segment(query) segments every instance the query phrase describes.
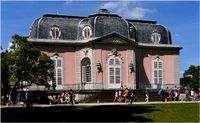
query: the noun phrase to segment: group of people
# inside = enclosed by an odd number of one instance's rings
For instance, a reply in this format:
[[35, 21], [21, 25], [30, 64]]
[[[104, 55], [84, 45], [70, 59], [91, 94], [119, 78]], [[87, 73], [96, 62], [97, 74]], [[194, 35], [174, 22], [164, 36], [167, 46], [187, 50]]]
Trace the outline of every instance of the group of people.
[[[176, 87], [176, 86], [172, 89], [171, 87], [169, 90], [168, 86], [166, 89], [160, 89], [158, 92], [158, 96], [159, 94], [162, 98], [163, 103], [164, 102], [169, 100], [170, 101], [179, 101], [180, 99], [181, 90], [180, 87]], [[185, 94], [185, 100], [188, 101], [199, 99], [199, 91], [198, 89], [194, 90], [195, 89], [190, 90], [187, 88], [186, 87]]]
[[27, 92], [19, 92], [15, 95], [16, 94], [10, 94], [12, 93], [6, 94], [6, 95], [3, 100], [3, 103], [7, 106], [14, 105], [12, 104], [21, 105], [23, 106], [26, 105], [26, 107], [31, 107], [33, 102], [33, 95], [31, 91], [29, 90], [25, 91]]
[[133, 104], [131, 103], [136, 101], [136, 96], [134, 94], [132, 89], [130, 88], [131, 89], [126, 88], [122, 89], [124, 88], [120, 88], [120, 89], [115, 91], [115, 94], [113, 102], [123, 102]]
[[186, 101], [193, 101], [199, 99], [200, 99], [199, 89], [194, 89], [193, 87], [190, 91], [188, 88], [186, 88], [185, 93], [186, 97]]
[[60, 94], [62, 95], [57, 95], [57, 97], [55, 103], [60, 104], [73, 104], [71, 105], [75, 104], [75, 94], [73, 90], [71, 88], [70, 91], [64, 91]]
[[174, 89], [170, 88], [169, 90], [168, 86], [166, 89], [161, 89], [158, 91], [158, 95], [162, 97], [162, 102], [169, 101], [167, 100], [174, 101], [178, 101], [180, 96], [181, 91], [179, 86], [177, 89], [176, 85]]

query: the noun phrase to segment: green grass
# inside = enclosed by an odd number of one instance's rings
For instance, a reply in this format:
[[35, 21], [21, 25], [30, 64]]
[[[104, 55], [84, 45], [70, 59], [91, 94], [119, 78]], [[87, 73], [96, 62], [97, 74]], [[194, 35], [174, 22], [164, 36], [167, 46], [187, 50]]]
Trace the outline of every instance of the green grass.
[[153, 111], [149, 113], [146, 113], [144, 112], [140, 114], [132, 114], [132, 116], [136, 116], [143, 117], [147, 119], [151, 119], [154, 122], [199, 122], [199, 103], [195, 103], [193, 104], [161, 104], [143, 105], [144, 106], [150, 106]]
[[161, 122], [199, 122], [199, 103], [178, 103], [174, 104], [164, 103], [162, 104], [150, 104], [116, 105], [109, 105], [87, 106], [62, 106], [56, 105], [58, 106], [42, 107], [33, 107], [29, 109], [22, 107], [9, 107], [1, 109], [1, 118], [2, 122], [58, 122], [106, 122]]

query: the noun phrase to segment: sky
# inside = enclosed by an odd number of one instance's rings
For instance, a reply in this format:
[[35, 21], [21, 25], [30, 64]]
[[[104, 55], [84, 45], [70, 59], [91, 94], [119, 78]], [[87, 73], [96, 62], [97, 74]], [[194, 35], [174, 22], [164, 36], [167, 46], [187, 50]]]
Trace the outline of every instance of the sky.
[[73, 1], [69, 1], [62, 1], [58, 2], [54, 1], [45, 1], [41, 2], [37, 1], [1, 1], [1, 45], [3, 48], [3, 52], [7, 49], [9, 41], [11, 41], [11, 37], [15, 34], [18, 34], [24, 36], [28, 36], [30, 27], [34, 20], [38, 18], [42, 17], [43, 14], [51, 13], [52, 14], [59, 14], [77, 16], [87, 16], [95, 13], [101, 8], [106, 8], [110, 13], [114, 13], [119, 15], [126, 19], [156, 20], [158, 24], [162, 24], [169, 29], [172, 35], [172, 44], [179, 45], [184, 48], [180, 52], [180, 77], [184, 71], [189, 68], [190, 65], [199, 65], [199, 5], [199, 1]]

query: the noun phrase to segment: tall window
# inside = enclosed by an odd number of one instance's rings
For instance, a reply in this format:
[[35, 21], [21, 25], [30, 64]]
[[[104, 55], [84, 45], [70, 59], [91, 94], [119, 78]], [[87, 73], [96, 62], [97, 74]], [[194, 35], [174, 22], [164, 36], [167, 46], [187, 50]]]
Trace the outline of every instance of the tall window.
[[121, 78], [121, 59], [118, 57], [112, 56], [114, 57], [110, 57], [108, 60], [108, 72], [109, 76], [108, 74], [109, 78], [109, 83], [112, 84], [120, 84]]
[[81, 62], [81, 69], [82, 75], [81, 79], [82, 77], [82, 82], [85, 83], [87, 82], [91, 82], [91, 66], [90, 59], [88, 58], [84, 58]]
[[157, 59], [153, 60], [153, 78], [154, 84], [162, 84], [163, 82], [163, 61], [159, 58], [155, 58]]
[[59, 85], [63, 85], [63, 58], [56, 55], [50, 58], [54, 61], [55, 70], [54, 68], [54, 78], [52, 82], [52, 84], [55, 83], [53, 84]]
[[50, 31], [50, 35], [52, 39], [59, 39], [61, 34], [61, 32], [58, 26], [53, 26]]

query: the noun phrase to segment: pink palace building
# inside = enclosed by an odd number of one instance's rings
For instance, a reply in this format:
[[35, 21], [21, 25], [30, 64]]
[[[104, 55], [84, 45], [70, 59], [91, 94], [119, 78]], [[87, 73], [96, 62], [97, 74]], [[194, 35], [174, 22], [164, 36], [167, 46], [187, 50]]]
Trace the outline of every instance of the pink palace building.
[[179, 86], [179, 53], [181, 46], [172, 44], [172, 41], [170, 31], [165, 27], [159, 24], [155, 21], [145, 20], [137, 20], [125, 19], [116, 14], [111, 14], [105, 9], [100, 9], [98, 13], [90, 15], [86, 17], [51, 14], [46, 14], [42, 17], [35, 20], [31, 26], [30, 33], [28, 40], [31, 42], [44, 53], [51, 57], [55, 64], [54, 81], [50, 82], [52, 84], [56, 84], [56, 90], [65, 90], [69, 89], [80, 90], [116, 89], [122, 87], [126, 87], [134, 89], [143, 89], [148, 88], [153, 89], [157, 89], [168, 86], [169, 87]]

